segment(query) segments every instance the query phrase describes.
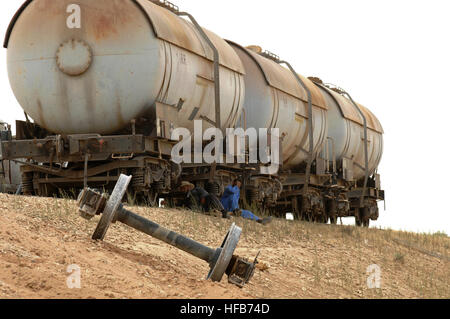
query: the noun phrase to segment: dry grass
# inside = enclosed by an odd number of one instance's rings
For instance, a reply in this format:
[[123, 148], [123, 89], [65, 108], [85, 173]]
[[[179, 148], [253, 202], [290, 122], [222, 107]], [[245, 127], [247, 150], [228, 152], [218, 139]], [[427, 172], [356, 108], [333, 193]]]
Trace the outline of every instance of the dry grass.
[[[375, 229], [366, 229], [344, 226], [336, 226], [277, 220], [267, 227], [241, 219], [233, 220], [244, 230], [236, 253], [251, 258], [261, 251], [261, 263], [251, 283], [243, 289], [232, 287], [226, 281], [216, 284], [203, 281], [208, 268], [205, 263], [133, 230], [124, 225], [115, 224], [111, 227], [103, 245], [89, 240], [98, 219], [87, 222], [78, 217], [74, 201], [59, 199], [46, 199], [0, 195], [0, 235], [2, 239], [0, 246], [0, 268], [4, 269], [0, 274], [0, 297], [73, 297], [80, 298], [95, 297], [118, 298], [124, 297], [143, 298], [219, 298], [450, 298], [449, 236], [442, 234], [421, 234]], [[212, 247], [218, 247], [230, 226], [230, 221], [174, 209], [153, 209], [142, 207], [130, 207], [133, 211], [162, 225]], [[86, 287], [79, 291], [69, 291], [60, 283], [65, 281], [64, 264], [78, 263], [87, 270]], [[366, 272], [370, 265], [378, 265], [381, 270], [381, 289], [369, 289], [366, 282], [370, 274]], [[35, 251], [39, 251], [40, 269], [33, 269], [32, 274], [28, 274], [29, 269], [20, 265], [31, 265], [36, 255]], [[43, 277], [50, 278], [41, 290], [36, 283]], [[17, 266], [22, 277], [9, 270]]]

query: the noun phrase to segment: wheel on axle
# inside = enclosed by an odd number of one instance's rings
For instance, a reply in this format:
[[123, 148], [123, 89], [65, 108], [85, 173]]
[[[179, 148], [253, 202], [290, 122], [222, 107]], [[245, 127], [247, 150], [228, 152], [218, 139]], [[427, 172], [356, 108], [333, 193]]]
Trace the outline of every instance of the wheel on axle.
[[370, 213], [369, 208], [366, 207], [362, 208], [356, 209], [355, 218], [355, 223], [357, 227], [363, 227], [368, 228], [370, 225]]
[[211, 270], [207, 276], [207, 280], [211, 279], [212, 281], [217, 282], [221, 281], [230, 263], [240, 238], [242, 231], [242, 229], [233, 223], [221, 247], [221, 253], [215, 264], [211, 268]]
[[113, 222], [119, 207], [125, 194], [129, 184], [131, 182], [132, 176], [121, 175], [117, 183], [111, 196], [106, 205], [100, 220], [94, 233], [92, 237], [93, 240], [103, 240], [110, 226]]
[[362, 220], [360, 210], [361, 209], [357, 208], [355, 210], [355, 215], [354, 213], [355, 219], [355, 226], [360, 227], [362, 227]]
[[362, 213], [362, 221], [363, 227], [368, 228], [369, 228], [370, 224], [370, 211], [368, 207], [365, 207], [361, 209]]

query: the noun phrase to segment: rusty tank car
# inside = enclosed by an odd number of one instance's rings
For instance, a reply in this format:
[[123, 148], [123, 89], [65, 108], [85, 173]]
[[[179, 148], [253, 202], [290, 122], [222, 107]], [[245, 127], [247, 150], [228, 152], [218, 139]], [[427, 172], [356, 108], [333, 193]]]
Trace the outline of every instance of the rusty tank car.
[[[326, 84], [316, 78], [306, 78], [298, 74], [289, 63], [257, 46], [245, 47], [224, 39], [200, 26], [193, 16], [166, 1], [146, 0], [81, 0], [74, 4], [69, 0], [27, 0], [13, 18], [7, 31], [4, 46], [8, 51], [8, 72], [12, 90], [26, 114], [26, 121], [17, 121], [16, 140], [2, 138], [1, 146], [3, 157], [21, 164], [24, 193], [45, 196], [58, 192], [90, 186], [111, 189], [122, 173], [134, 176], [129, 189], [155, 204], [158, 197], [176, 198], [176, 189], [181, 180], [189, 180], [219, 197], [231, 180], [240, 177], [244, 182], [242, 196], [243, 204], [265, 209], [278, 216], [291, 212], [301, 219], [319, 222], [336, 222], [338, 217], [355, 216], [358, 225], [367, 225], [378, 217], [377, 201], [385, 200], [377, 169], [383, 153], [383, 129], [376, 117], [365, 107], [355, 102], [346, 91]], [[277, 173], [270, 173], [248, 164], [175, 164], [170, 157], [176, 141], [171, 140], [172, 132], [179, 127], [194, 131], [194, 121], [202, 121], [203, 130], [210, 128], [279, 128], [281, 148], [280, 160], [282, 164]]]

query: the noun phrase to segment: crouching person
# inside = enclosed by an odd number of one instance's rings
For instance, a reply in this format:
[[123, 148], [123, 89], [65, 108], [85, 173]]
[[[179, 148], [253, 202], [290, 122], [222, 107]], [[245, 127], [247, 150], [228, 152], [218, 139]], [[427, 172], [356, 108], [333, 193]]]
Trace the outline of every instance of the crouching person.
[[186, 193], [185, 203], [185, 207], [186, 207], [192, 210], [197, 210], [202, 211], [205, 213], [210, 213], [212, 209], [216, 209], [223, 213], [225, 210], [221, 203], [216, 196], [209, 193], [202, 187], [197, 187], [193, 184], [188, 182], [182, 182], [180, 188], [183, 193]]
[[262, 219], [251, 212], [247, 210], [242, 210], [239, 208], [240, 190], [242, 186], [242, 182], [237, 178], [233, 183], [226, 188], [224, 193], [221, 199], [222, 206], [224, 207], [223, 217], [226, 218], [230, 215], [254, 221], [261, 224], [266, 225], [272, 221], [272, 217]]

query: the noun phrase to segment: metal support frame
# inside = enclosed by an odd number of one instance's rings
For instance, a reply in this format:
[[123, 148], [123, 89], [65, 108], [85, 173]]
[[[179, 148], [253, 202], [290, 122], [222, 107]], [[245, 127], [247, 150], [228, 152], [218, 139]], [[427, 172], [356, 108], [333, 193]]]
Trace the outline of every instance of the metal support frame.
[[[308, 99], [308, 114], [309, 120], [308, 118], [309, 128], [309, 152], [306, 171], [306, 176], [303, 194], [306, 196], [309, 189], [310, 180], [312, 163], [314, 155], [314, 146], [313, 123], [313, 116], [312, 99], [312, 95], [311, 91], [297, 73], [290, 63], [286, 61], [282, 61], [278, 60], [277, 63], [280, 64], [284, 64], [288, 67], [295, 77], [299, 83], [307, 93]], [[304, 206], [302, 205], [302, 211]]]
[[89, 159], [89, 155], [87, 152], [85, 155], [84, 165], [83, 178], [84, 189], [88, 187], [88, 169]]
[[363, 191], [360, 200], [360, 207], [361, 209], [364, 205], [364, 200], [366, 195], [368, 182], [369, 178], [369, 166], [368, 145], [368, 134], [367, 119], [361, 109], [358, 105], [353, 99], [349, 93], [342, 89], [342, 93], [348, 97], [351, 102], [357, 110], [363, 119], [364, 129], [364, 142], [365, 164], [365, 178], [364, 182]]
[[[333, 174], [333, 178], [334, 178], [337, 172], [336, 154], [335, 145], [335, 140], [331, 137], [327, 137], [327, 141], [326, 145], [327, 149], [326, 151], [327, 155], [327, 164], [328, 172], [330, 172], [331, 171]], [[329, 164], [329, 149], [330, 143], [331, 141], [332, 151], [332, 165], [333, 167], [332, 172], [330, 169]]]
[[213, 51], [214, 55], [214, 70], [215, 104], [215, 109], [216, 115], [215, 124], [216, 128], [221, 128], [221, 110], [220, 87], [220, 58], [218, 49], [215, 46], [203, 29], [192, 15], [186, 12], [173, 11], [176, 15], [180, 16], [184, 16], [188, 17], [202, 37], [207, 43]]

